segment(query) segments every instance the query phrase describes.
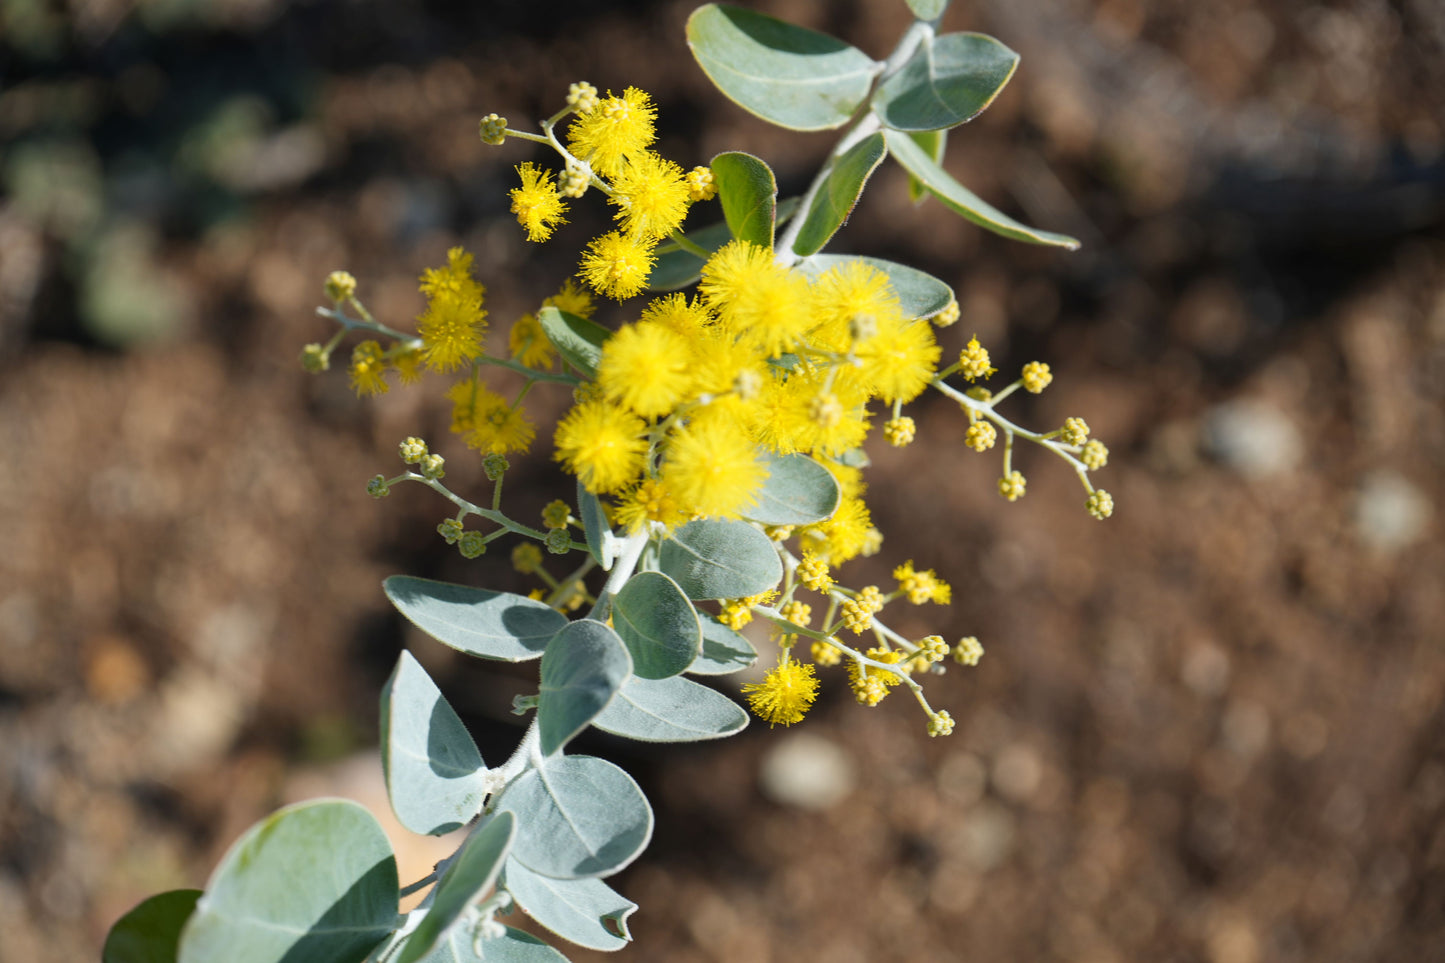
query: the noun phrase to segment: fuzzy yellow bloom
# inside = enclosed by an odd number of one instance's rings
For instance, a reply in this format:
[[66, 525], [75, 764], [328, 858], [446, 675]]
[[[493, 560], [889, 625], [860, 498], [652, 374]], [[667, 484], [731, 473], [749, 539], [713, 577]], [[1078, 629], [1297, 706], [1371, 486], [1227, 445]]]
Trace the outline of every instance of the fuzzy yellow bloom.
[[629, 236], [642, 240], [655, 240], [665, 237], [680, 226], [685, 218], [690, 204], [689, 190], [678, 165], [649, 151], [634, 156], [612, 180], [613, 194], [609, 201], [619, 208], [615, 216]]
[[645, 435], [646, 425], [641, 419], [624, 409], [600, 401], [590, 401], [576, 405], [558, 425], [554, 438], [556, 450], [554, 457], [576, 476], [587, 490], [596, 494], [612, 492], [622, 488], [641, 473], [647, 446]]
[[562, 311], [584, 318], [590, 318], [596, 313], [596, 303], [591, 293], [585, 288], [569, 277], [563, 283], [557, 294], [543, 300], [543, 306], [553, 306]]
[[691, 303], [683, 293], [671, 293], [653, 299], [643, 310], [639, 320], [659, 323], [688, 338], [697, 337], [715, 321], [710, 311], [696, 298]]
[[668, 413], [687, 396], [693, 382], [690, 366], [691, 357], [688, 342], [670, 328], [655, 322], [643, 321], [622, 327], [605, 344], [598, 367], [598, 382], [608, 400], [626, 407], [646, 418], [656, 418]]
[[537, 317], [532, 314], [525, 314], [514, 323], [509, 333], [509, 349], [514, 360], [528, 367], [539, 370], [545, 370], [550, 368], [556, 355], [555, 349], [546, 335]]
[[788, 374], [779, 374], [765, 382], [758, 403], [761, 414], [756, 433], [759, 442], [773, 451], [782, 454], [797, 452], [834, 456], [861, 446], [868, 432], [867, 391], [857, 379], [841, 374], [834, 375], [832, 390], [825, 390], [829, 369], [801, 367]]
[[424, 343], [423, 360], [429, 369], [442, 372], [452, 371], [481, 353], [487, 313], [481, 308], [485, 289], [471, 277], [472, 255], [457, 247], [448, 251], [448, 263], [445, 267], [426, 270], [421, 279], [420, 289], [428, 298], [428, 307], [418, 319], [418, 331]]
[[521, 408], [512, 406], [502, 397], [483, 388], [479, 388], [471, 428], [464, 437], [469, 447], [488, 453], [503, 454], [513, 451], [525, 451], [529, 449], [535, 436], [535, 426], [525, 415]]
[[556, 225], [566, 223], [565, 215], [566, 207], [553, 181], [551, 172], [540, 169], [530, 162], [525, 162], [516, 168], [523, 186], [510, 190], [511, 210], [525, 230], [530, 241], [539, 242], [547, 240]]
[[832, 565], [840, 564], [864, 553], [870, 547], [873, 531], [870, 513], [861, 498], [845, 496], [841, 500], [838, 508], [830, 518], [803, 530], [804, 547]]
[[809, 285], [806, 276], [775, 264], [771, 249], [735, 239], [720, 248], [702, 268], [699, 291], [708, 305], [716, 311], [722, 323], [730, 333], [753, 342], [771, 356], [793, 349], [811, 327]]
[[597, 101], [596, 106], [575, 118], [568, 129], [568, 147], [572, 154], [590, 163], [594, 170], [609, 177], [615, 176], [627, 160], [647, 149], [655, 138], [656, 110], [649, 95], [636, 87], [628, 87], [621, 96], [610, 95]]
[[366, 340], [356, 345], [353, 351], [349, 368], [350, 382], [353, 389], [359, 396], [378, 395], [386, 393], [390, 388], [385, 379], [386, 363], [385, 354], [379, 342], [372, 340]]
[[897, 580], [900, 590], [904, 592], [911, 603], [917, 605], [932, 601], [938, 604], [951, 604], [951, 588], [948, 583], [936, 576], [934, 570], [916, 571], [913, 566], [913, 562], [910, 560], [892, 570], [893, 577]]
[[669, 532], [687, 520], [677, 501], [665, 484], [658, 480], [644, 478], [638, 485], [621, 496], [614, 514], [614, 521], [629, 534], [636, 534], [649, 522], [661, 523]]
[[750, 437], [728, 417], [709, 417], [705, 408], [683, 428], [672, 433], [666, 443], [661, 478], [675, 494], [684, 510], [697, 515], [727, 518], [736, 517], [741, 510], [756, 503], [757, 493], [769, 473]]
[[897, 296], [886, 275], [861, 261], [850, 261], [831, 268], [815, 279], [811, 290], [813, 305], [811, 311], [816, 328], [811, 336], [813, 342], [830, 350], [845, 352], [850, 349], [854, 337], [860, 329], [868, 330], [881, 318], [902, 319], [902, 311]]
[[784, 658], [786, 660], [768, 672], [763, 682], [745, 684], [742, 689], [754, 714], [771, 725], [789, 725], [800, 722], [816, 698], [818, 685], [813, 665]]
[[620, 300], [636, 295], [644, 289], [655, 260], [651, 246], [615, 231], [592, 240], [583, 258], [578, 274], [599, 293]]
[[927, 323], [904, 320], [898, 315], [878, 317], [874, 334], [855, 347], [855, 353], [861, 363], [861, 373], [864, 380], [877, 395], [889, 403], [910, 401], [923, 391], [934, 375], [941, 351], [934, 339], [932, 328]]

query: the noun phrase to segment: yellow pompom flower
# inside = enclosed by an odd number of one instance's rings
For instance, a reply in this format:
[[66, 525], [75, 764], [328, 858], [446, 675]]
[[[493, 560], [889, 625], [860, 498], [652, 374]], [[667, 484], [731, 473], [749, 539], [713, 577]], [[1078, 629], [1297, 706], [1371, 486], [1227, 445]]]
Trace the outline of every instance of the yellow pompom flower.
[[816, 698], [818, 684], [813, 665], [784, 658], [784, 662], [769, 671], [762, 682], [745, 684], [742, 689], [754, 714], [771, 725], [790, 725], [801, 721]]
[[838, 565], [862, 554], [872, 546], [873, 534], [871, 516], [862, 499], [845, 495], [840, 501], [839, 506], [829, 519], [804, 529], [802, 533], [805, 548], [832, 565]]
[[566, 223], [565, 214], [566, 206], [559, 195], [551, 173], [537, 167], [532, 162], [525, 162], [516, 168], [523, 186], [510, 190], [511, 210], [525, 229], [530, 242], [547, 241], [556, 225]]
[[627, 410], [601, 401], [591, 401], [576, 405], [558, 425], [555, 434], [555, 458], [574, 474], [588, 491], [598, 494], [613, 492], [625, 486], [641, 473], [647, 448], [645, 422]]
[[390, 388], [385, 379], [386, 363], [385, 354], [379, 342], [372, 340], [366, 340], [356, 345], [352, 353], [349, 371], [351, 388], [360, 396], [385, 394]]
[[910, 401], [923, 391], [933, 377], [941, 352], [935, 341], [932, 328], [926, 323], [905, 320], [897, 315], [878, 317], [873, 336], [856, 345], [855, 352], [862, 366], [861, 373], [864, 380], [876, 394], [889, 403]]
[[644, 289], [655, 260], [651, 246], [615, 231], [590, 241], [578, 272], [593, 289], [602, 294], [620, 300], [636, 295]]
[[585, 318], [590, 318], [596, 313], [596, 304], [591, 293], [569, 277], [563, 283], [557, 294], [545, 299], [542, 305], [555, 307], [559, 310]]
[[429, 369], [442, 372], [452, 371], [481, 353], [487, 313], [481, 308], [485, 289], [470, 276], [473, 257], [458, 246], [448, 251], [448, 262], [445, 267], [426, 270], [421, 279], [420, 289], [428, 298], [428, 307], [418, 319], [418, 331], [423, 341], [423, 360]]
[[643, 321], [623, 327], [606, 342], [598, 365], [597, 380], [608, 400], [626, 407], [646, 418], [659, 417], [669, 412], [686, 397], [693, 382], [690, 366], [690, 353], [687, 341], [671, 329], [659, 323]]
[[509, 333], [509, 349], [514, 360], [528, 367], [539, 370], [545, 370], [551, 367], [556, 354], [555, 350], [536, 316], [532, 314], [525, 314], [514, 323]]
[[678, 165], [648, 150], [633, 157], [612, 180], [613, 194], [609, 201], [619, 208], [615, 216], [627, 234], [636, 239], [653, 241], [665, 237], [682, 224], [689, 209], [689, 190]]
[[683, 293], [671, 293], [653, 299], [643, 310], [639, 320], [659, 323], [686, 337], [696, 337], [711, 325], [715, 319], [705, 306], [695, 298], [691, 303]]
[[815, 280], [812, 287], [813, 306], [812, 312], [816, 328], [811, 336], [814, 342], [831, 350], [847, 352], [857, 331], [870, 328], [881, 318], [902, 318], [902, 312], [898, 299], [886, 275], [861, 261], [850, 261], [829, 269]]
[[473, 414], [472, 424], [464, 439], [469, 447], [485, 452], [497, 454], [528, 450], [535, 436], [535, 426], [525, 415], [521, 408], [512, 406], [502, 397], [484, 388], [479, 387]]
[[625, 161], [647, 149], [655, 138], [656, 110], [649, 95], [636, 87], [628, 87], [621, 96], [610, 95], [599, 100], [594, 108], [575, 118], [568, 129], [568, 147], [571, 153], [590, 164], [594, 170], [608, 177], [617, 175]]
[[716, 311], [727, 331], [752, 342], [771, 356], [791, 350], [812, 326], [808, 279], [801, 274], [778, 265], [774, 262], [771, 250], [742, 240], [734, 240], [720, 248], [702, 268], [699, 290], [708, 305]]
[[614, 513], [614, 521], [629, 534], [641, 532], [647, 522], [657, 522], [670, 531], [682, 524], [687, 520], [677, 501], [665, 484], [658, 480], [645, 478], [634, 488], [622, 495]]
[[705, 408], [685, 426], [671, 434], [666, 443], [662, 479], [675, 494], [684, 511], [703, 516], [730, 518], [756, 502], [757, 492], [769, 474], [751, 438], [731, 418], [710, 416]]

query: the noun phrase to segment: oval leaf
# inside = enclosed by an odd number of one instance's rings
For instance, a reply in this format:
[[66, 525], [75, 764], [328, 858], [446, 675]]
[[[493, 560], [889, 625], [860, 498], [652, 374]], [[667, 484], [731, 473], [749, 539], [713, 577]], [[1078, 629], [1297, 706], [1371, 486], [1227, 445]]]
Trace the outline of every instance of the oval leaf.
[[641, 572], [631, 577], [612, 601], [612, 619], [615, 630], [630, 651], [634, 675], [647, 679], [664, 679], [684, 672], [699, 654], [701, 637], [697, 614], [687, 597], [673, 580], [660, 572]]
[[848, 218], [862, 193], [868, 179], [886, 155], [885, 141], [882, 132], [875, 132], [850, 148], [835, 162], [820, 190], [815, 196], [792, 248], [795, 253], [805, 257], [822, 249]]
[[485, 763], [463, 723], [413, 655], [403, 651], [381, 695], [382, 765], [392, 809], [404, 827], [419, 834], [440, 835], [463, 826], [480, 812], [486, 793], [483, 779]]
[[215, 871], [181, 936], [179, 963], [273, 963], [280, 960], [304, 960], [308, 963], [357, 963], [395, 927], [399, 896], [397, 870], [391, 847], [381, 827], [364, 807], [347, 799], [313, 800], [285, 808], [253, 826], [232, 846]]
[[539, 311], [537, 318], [548, 338], [561, 355], [575, 368], [589, 378], [595, 379], [597, 365], [601, 356], [602, 347], [612, 334], [610, 330], [590, 320], [547, 305]]
[[734, 151], [720, 154], [713, 158], [710, 165], [715, 178], [718, 195], [729, 230], [733, 237], [767, 248], [772, 248], [777, 192], [776, 180], [773, 173], [765, 162], [750, 154]]
[[540, 768], [527, 770], [506, 788], [497, 807], [518, 813], [521, 819], [511, 855], [532, 870], [548, 876], [568, 879], [609, 876], [629, 864], [648, 845], [654, 824], [651, 808], [639, 787], [627, 773], [610, 762], [588, 755], [552, 757]]
[[778, 526], [811, 524], [829, 518], [837, 508], [841, 495], [836, 480], [826, 468], [808, 456], [798, 453], [780, 456], [772, 455], [768, 466], [769, 476], [758, 495], [757, 503], [746, 511], [746, 517], [762, 524]]
[[949, 0], [907, 0], [908, 6], [917, 19], [930, 21], [939, 18], [947, 7]]
[[887, 131], [885, 135], [889, 149], [896, 160], [932, 194], [953, 211], [994, 233], [1016, 240], [1061, 247], [1071, 250], [1079, 248], [1079, 242], [1072, 237], [1027, 227], [994, 208], [961, 185], [928, 156], [905, 132]]
[[614, 951], [623, 948], [631, 938], [626, 925], [627, 918], [639, 908], [599, 879], [564, 880], [538, 874], [513, 858], [507, 862], [501, 885], [509, 892], [524, 911], [546, 929], [580, 946], [601, 951]]
[[904, 66], [880, 85], [873, 98], [873, 109], [888, 127], [906, 131], [927, 131], [951, 128], [972, 119], [990, 105], [1012, 76], [1019, 62], [1019, 55], [994, 38], [980, 33], [955, 33], [936, 37], [927, 36]]
[[690, 599], [740, 598], [758, 593], [776, 585], [782, 578], [782, 567], [775, 547], [765, 534], [746, 522], [706, 519], [688, 523], [663, 542], [659, 554], [659, 568], [673, 579]]
[[407, 576], [391, 576], [383, 582], [386, 594], [401, 614], [423, 631], [448, 646], [478, 657], [511, 662], [520, 662], [541, 656], [549, 640], [568, 622], [567, 617], [539, 601], [512, 594]]
[[723, 624], [710, 614], [698, 613], [702, 636], [702, 643], [700, 655], [687, 670], [690, 674], [707, 675], [719, 675], [732, 673], [748, 667], [756, 662], [757, 652], [749, 641], [739, 633]]
[[612, 531], [598, 498], [579, 482], [577, 488], [578, 503], [589, 551], [605, 571], [610, 569], [617, 556], [618, 540]]
[[691, 742], [726, 737], [741, 731], [748, 723], [747, 713], [730, 699], [710, 688], [680, 677], [652, 681], [633, 677], [627, 682], [608, 706], [593, 722], [596, 727], [619, 736], [646, 742]]
[[819, 275], [836, 266], [852, 262], [862, 262], [887, 275], [905, 316], [923, 319], [931, 317], [944, 309], [956, 297], [951, 287], [935, 277], [915, 268], [882, 259], [852, 255], [836, 255], [819, 253], [799, 262], [795, 267], [808, 274]]
[[414, 963], [433, 950], [474, 899], [484, 894], [498, 877], [515, 835], [516, 821], [513, 812], [499, 812], [490, 816], [475, 829], [453, 858], [439, 880], [428, 912], [408, 939], [396, 963]]
[[795, 130], [833, 129], [846, 123], [866, 97], [879, 65], [859, 50], [835, 38], [738, 7], [707, 4], [690, 15], [686, 30], [689, 46], [702, 69], [723, 94], [748, 111], [769, 122]]
[[111, 928], [103, 948], [102, 963], [175, 963], [177, 956], [177, 944], [183, 927], [193, 911], [202, 891], [187, 889], [159, 893], [143, 901], [126, 914]]
[[541, 751], [550, 757], [587, 725], [603, 709], [631, 672], [631, 659], [621, 639], [603, 623], [588, 618], [567, 624], [548, 645], [540, 668], [540, 688], [537, 712]]
[[567, 959], [558, 951], [530, 934], [507, 926], [502, 936], [483, 940], [475, 947], [472, 933], [462, 928], [454, 928], [443, 935], [437, 947], [417, 963], [567, 963]]

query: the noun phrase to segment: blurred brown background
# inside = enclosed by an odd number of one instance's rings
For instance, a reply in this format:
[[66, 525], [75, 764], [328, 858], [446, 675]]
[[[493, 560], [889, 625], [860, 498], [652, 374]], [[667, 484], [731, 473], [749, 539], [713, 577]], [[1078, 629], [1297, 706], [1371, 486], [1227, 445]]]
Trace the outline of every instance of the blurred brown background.
[[[989, 112], [952, 135], [947, 166], [973, 190], [1030, 223], [1081, 237], [1079, 254], [1029, 248], [986, 235], [931, 203], [912, 210], [898, 169], [883, 167], [837, 247], [919, 264], [956, 286], [964, 320], [942, 336], [948, 352], [977, 332], [1006, 374], [1032, 358], [1052, 364], [1055, 386], [1010, 408], [1027, 425], [1082, 415], [1114, 453], [1097, 481], [1117, 497], [1116, 517], [1094, 522], [1068, 469], [1034, 449], [1021, 453], [1030, 495], [1008, 507], [992, 492], [999, 459], [962, 448], [962, 416], [939, 398], [916, 406], [923, 443], [899, 452], [875, 444], [871, 499], [885, 551], [844, 570], [852, 585], [881, 580], [907, 557], [954, 581], [954, 605], [896, 615], [903, 631], [982, 638], [984, 662], [934, 681], [933, 701], [959, 719], [952, 738], [928, 740], [918, 708], [902, 695], [865, 711], [825, 672], [825, 698], [803, 726], [670, 750], [588, 741], [639, 775], [660, 813], [654, 847], [613, 883], [641, 905], [627, 958], [645, 961], [1419, 961], [1445, 958], [1445, 549], [1438, 536], [1445, 438], [1445, 7], [1431, 1], [957, 0], [944, 26], [992, 33], [1022, 54], [1020, 72]], [[495, 763], [518, 733], [506, 707], [528, 678], [472, 663], [407, 630], [381, 597], [379, 578], [397, 571], [525, 590], [501, 551], [464, 563], [432, 533], [447, 506], [419, 487], [373, 503], [362, 488], [412, 432], [439, 443], [459, 491], [481, 491], [477, 461], [447, 435], [439, 383], [358, 402], [341, 372], [305, 377], [296, 354], [331, 331], [314, 313], [328, 270], [351, 269], [376, 315], [402, 327], [421, 309], [414, 279], [456, 242], [475, 250], [498, 328], [554, 289], [606, 215], [593, 200], [549, 246], [529, 246], [506, 211], [513, 164], [540, 156], [524, 144], [484, 148], [475, 121], [494, 109], [520, 125], [556, 110], [571, 80], [649, 89], [661, 103], [662, 151], [689, 167], [726, 148], [761, 154], [796, 193], [832, 140], [772, 130], [712, 93], [682, 44], [688, 2], [579, 5], [233, 0], [0, 0], [0, 935], [0, 961], [93, 960], [109, 923], [146, 894], [202, 883], [231, 839], [280, 802], [319, 792], [377, 798], [376, 693], [404, 643], [429, 667]], [[833, 32], [881, 57], [907, 23], [904, 0], [767, 0], [758, 9]], [[539, 455], [509, 474], [508, 505], [525, 516], [568, 488]], [[437, 854], [403, 840], [411, 879]]]

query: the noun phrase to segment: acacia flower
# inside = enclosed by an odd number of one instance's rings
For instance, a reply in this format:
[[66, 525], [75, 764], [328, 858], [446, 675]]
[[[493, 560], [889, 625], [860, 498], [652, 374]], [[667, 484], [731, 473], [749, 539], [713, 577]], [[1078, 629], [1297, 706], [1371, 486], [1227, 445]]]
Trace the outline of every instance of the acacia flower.
[[656, 240], [665, 237], [682, 224], [689, 207], [689, 190], [679, 165], [648, 150], [632, 158], [612, 180], [613, 194], [609, 201], [619, 208], [615, 216], [627, 234], [637, 239]]
[[575, 118], [568, 129], [568, 148], [572, 154], [590, 163], [595, 170], [609, 177], [616, 175], [625, 161], [648, 148], [655, 138], [656, 110], [648, 93], [635, 87], [628, 87], [621, 96], [608, 96], [597, 101], [596, 106]]
[[385, 354], [378, 341], [366, 340], [356, 345], [352, 354], [349, 370], [351, 387], [361, 396], [384, 394], [390, 389], [384, 377], [386, 366]]
[[642, 420], [627, 410], [601, 401], [589, 401], [578, 405], [558, 424], [555, 435], [555, 458], [574, 474], [588, 491], [598, 494], [613, 492], [624, 486], [641, 472], [647, 445], [644, 435], [646, 427]]
[[590, 241], [578, 272], [593, 289], [604, 295], [620, 300], [636, 295], [644, 289], [655, 259], [651, 248], [638, 240], [614, 231]]
[[660, 417], [673, 409], [687, 394], [693, 383], [689, 345], [683, 337], [661, 323], [643, 321], [620, 328], [605, 344], [597, 370], [597, 380], [608, 400], [626, 407], [646, 418]]
[[511, 451], [525, 451], [529, 449], [535, 434], [535, 426], [525, 415], [519, 406], [514, 407], [499, 395], [482, 388], [478, 391], [478, 400], [471, 429], [465, 437], [469, 447], [495, 454], [505, 454]]
[[674, 496], [665, 484], [656, 479], [644, 478], [638, 485], [621, 496], [619, 503], [613, 514], [615, 523], [632, 535], [640, 532], [649, 521], [659, 523], [669, 531], [684, 523], [686, 518]]
[[423, 359], [429, 369], [442, 372], [451, 371], [480, 354], [486, 319], [482, 304], [485, 289], [471, 277], [472, 256], [458, 246], [448, 251], [448, 262], [445, 267], [425, 270], [419, 288], [429, 298], [427, 308], [418, 320], [418, 331], [424, 343]]
[[517, 215], [518, 222], [525, 228], [529, 241], [540, 242], [548, 239], [556, 225], [566, 223], [565, 215], [566, 207], [560, 196], [549, 172], [539, 168], [529, 161], [515, 168], [522, 179], [522, 186], [511, 190], [511, 212]]
[[772, 726], [778, 724], [789, 725], [800, 722], [816, 698], [818, 684], [812, 664], [798, 662], [786, 657], [784, 661], [769, 671], [762, 682], [745, 684], [742, 689], [754, 714]]
[[708, 417], [705, 411], [683, 428], [672, 433], [667, 442], [661, 477], [678, 498], [684, 510], [700, 515], [715, 517], [736, 517], [740, 510], [755, 504], [758, 491], [769, 473], [752, 440], [741, 427], [726, 417]]
[[934, 339], [932, 327], [925, 323], [909, 321], [896, 314], [877, 318], [874, 334], [856, 346], [855, 352], [862, 366], [861, 375], [872, 390], [886, 402], [908, 402], [920, 394], [933, 378], [941, 352]]
[[525, 314], [514, 323], [509, 333], [509, 349], [514, 359], [525, 366], [539, 370], [544, 370], [550, 368], [555, 357], [555, 350], [536, 316], [532, 314]]

